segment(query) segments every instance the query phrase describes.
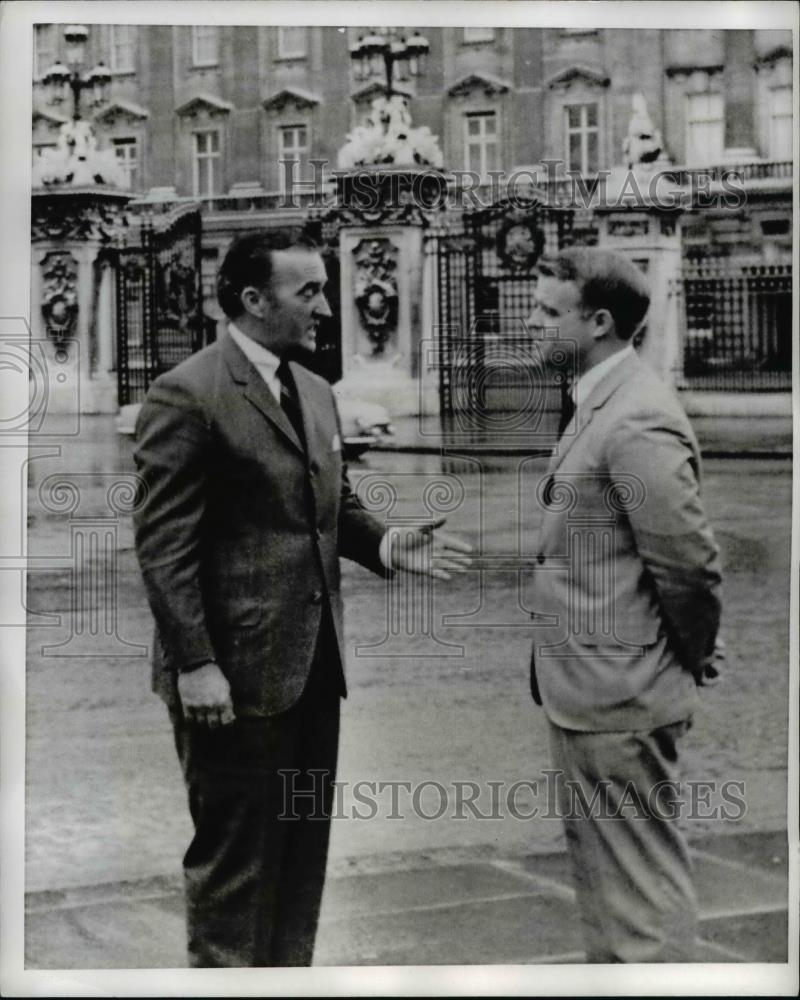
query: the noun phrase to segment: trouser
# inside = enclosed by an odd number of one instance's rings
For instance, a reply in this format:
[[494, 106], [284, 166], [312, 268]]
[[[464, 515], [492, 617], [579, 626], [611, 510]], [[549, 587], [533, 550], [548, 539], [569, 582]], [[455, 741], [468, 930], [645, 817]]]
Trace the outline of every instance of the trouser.
[[588, 962], [677, 962], [693, 960], [696, 925], [696, 902], [688, 847], [678, 825], [681, 804], [677, 781], [677, 740], [691, 726], [688, 720], [649, 731], [588, 733], [565, 730], [549, 723], [552, 766], [557, 772], [557, 807], [563, 819], [582, 921]]
[[195, 834], [184, 858], [189, 964], [194, 967], [307, 966], [311, 964], [325, 876], [338, 748], [340, 701], [338, 676], [330, 663], [324, 664], [320, 642], [306, 689], [298, 702], [282, 715], [265, 718], [242, 717], [229, 725], [213, 729], [188, 723], [176, 714], [172, 715], [177, 749], [184, 773]]

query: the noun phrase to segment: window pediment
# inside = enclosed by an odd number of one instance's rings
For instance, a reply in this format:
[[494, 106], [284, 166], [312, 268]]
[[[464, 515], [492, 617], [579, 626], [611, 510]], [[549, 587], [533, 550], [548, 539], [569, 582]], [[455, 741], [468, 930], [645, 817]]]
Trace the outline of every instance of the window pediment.
[[32, 123], [35, 128], [40, 123], [46, 127], [51, 128], [57, 128], [66, 123], [69, 119], [65, 116], [63, 116], [52, 111], [37, 108], [32, 111]]
[[149, 111], [133, 102], [121, 100], [115, 100], [94, 114], [95, 121], [108, 127], [112, 127], [119, 123], [130, 125], [138, 125], [149, 117]]
[[771, 68], [774, 64], [782, 59], [792, 60], [793, 54], [790, 47], [783, 45], [779, 45], [766, 52], [758, 58], [754, 65], [757, 70], [764, 68]]
[[610, 78], [602, 72], [583, 65], [574, 64], [551, 75], [545, 80], [545, 85], [551, 89], [566, 89], [575, 84], [581, 84], [591, 87], [608, 87], [610, 83]]
[[312, 92], [292, 87], [284, 89], [266, 99], [261, 103], [265, 110], [279, 112], [288, 107], [292, 107], [298, 110], [305, 110], [313, 107], [321, 103], [320, 97]]
[[[363, 105], [370, 103], [376, 98], [386, 96], [387, 90], [385, 83], [374, 81], [351, 93], [351, 98], [356, 104]], [[396, 93], [400, 93], [410, 98], [413, 96], [410, 91], [404, 89], [393, 85], [393, 89]]]
[[447, 91], [448, 96], [455, 97], [466, 97], [480, 92], [487, 96], [494, 96], [508, 92], [511, 86], [509, 82], [489, 74], [481, 73], [471, 73], [461, 78], [449, 87]]
[[223, 99], [206, 94], [198, 94], [176, 108], [175, 113], [182, 117], [196, 117], [203, 114], [215, 116], [229, 113], [233, 108], [232, 103]]
[[665, 74], [669, 77], [686, 77], [691, 76], [696, 73], [702, 73], [711, 76], [721, 73], [724, 67], [720, 64], [695, 63], [693, 64], [668, 66]]

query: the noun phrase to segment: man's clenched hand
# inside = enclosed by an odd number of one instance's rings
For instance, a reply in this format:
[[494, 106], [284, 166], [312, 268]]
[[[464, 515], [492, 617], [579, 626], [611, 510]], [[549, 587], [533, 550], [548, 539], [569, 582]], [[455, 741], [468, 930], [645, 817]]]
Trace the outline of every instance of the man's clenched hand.
[[218, 665], [210, 661], [195, 669], [178, 675], [178, 690], [185, 715], [188, 721], [213, 727], [225, 725], [235, 721], [229, 682]]

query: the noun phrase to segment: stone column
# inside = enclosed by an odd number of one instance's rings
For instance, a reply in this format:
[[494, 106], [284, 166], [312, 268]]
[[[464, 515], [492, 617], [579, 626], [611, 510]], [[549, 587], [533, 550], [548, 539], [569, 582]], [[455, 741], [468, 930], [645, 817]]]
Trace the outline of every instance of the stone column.
[[78, 388], [80, 413], [118, 412], [116, 378], [113, 371], [115, 319], [114, 315], [113, 272], [110, 266], [98, 267], [98, 255], [115, 237], [122, 210], [131, 195], [107, 189], [78, 189], [68, 186], [55, 190], [34, 191], [32, 200], [31, 295], [31, 336], [42, 345], [47, 365], [57, 371], [48, 405], [50, 412], [72, 412], [75, 406], [75, 384]]
[[[640, 354], [664, 379], [679, 387], [683, 381], [682, 324], [680, 301], [681, 253], [680, 202], [674, 189], [669, 193], [660, 186], [649, 185], [647, 178], [641, 178], [638, 184], [627, 184], [625, 192], [636, 191], [635, 198], [620, 199], [610, 184], [605, 205], [596, 210], [599, 227], [598, 245], [604, 249], [620, 251], [628, 256], [645, 271], [650, 285], [651, 299], [645, 335], [640, 347]], [[662, 195], [661, 207], [651, 195], [651, 191]]]
[[384, 405], [393, 417], [415, 415], [438, 404], [420, 378], [420, 344], [431, 337], [426, 307], [431, 291], [424, 263], [423, 237], [443, 188], [439, 177], [429, 172], [386, 168], [340, 178], [340, 197], [345, 208], [339, 214], [340, 233], [339, 238], [343, 375], [341, 392]]

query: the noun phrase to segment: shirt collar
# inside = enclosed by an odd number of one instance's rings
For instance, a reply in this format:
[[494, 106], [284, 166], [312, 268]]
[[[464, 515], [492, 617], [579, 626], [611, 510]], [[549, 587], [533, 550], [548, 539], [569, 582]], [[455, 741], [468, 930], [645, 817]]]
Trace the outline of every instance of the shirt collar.
[[584, 402], [588, 397], [590, 393], [609, 372], [634, 352], [633, 346], [628, 344], [591, 368], [580, 377], [571, 389], [571, 395], [576, 402]]
[[266, 369], [270, 376], [275, 376], [280, 363], [280, 358], [272, 352], [242, 332], [230, 321], [227, 328], [234, 341], [240, 348], [249, 360], [260, 370]]

